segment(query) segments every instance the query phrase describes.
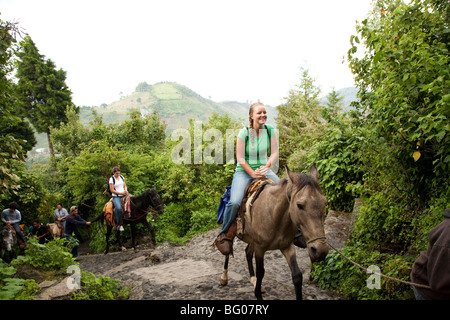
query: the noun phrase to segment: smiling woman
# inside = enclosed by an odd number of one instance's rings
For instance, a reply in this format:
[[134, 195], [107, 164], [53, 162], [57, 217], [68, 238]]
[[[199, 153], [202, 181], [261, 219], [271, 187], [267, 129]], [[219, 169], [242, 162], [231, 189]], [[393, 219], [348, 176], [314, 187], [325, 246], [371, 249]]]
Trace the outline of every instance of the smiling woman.
[[[266, 124], [267, 116], [267, 110], [263, 103], [258, 102], [251, 105], [249, 111], [249, 127], [243, 129], [239, 132], [236, 144], [236, 152], [237, 164], [231, 187], [231, 195], [230, 200], [227, 204], [224, 212], [223, 225], [218, 237], [232, 238], [234, 235], [228, 235], [228, 231], [235, 218], [242, 201], [247, 184], [250, 180], [266, 178], [270, 179], [276, 183], [280, 180], [277, 175], [271, 169], [272, 165], [278, 163], [278, 144], [276, 135], [272, 126]], [[270, 156], [267, 158], [268, 151], [270, 151]]]

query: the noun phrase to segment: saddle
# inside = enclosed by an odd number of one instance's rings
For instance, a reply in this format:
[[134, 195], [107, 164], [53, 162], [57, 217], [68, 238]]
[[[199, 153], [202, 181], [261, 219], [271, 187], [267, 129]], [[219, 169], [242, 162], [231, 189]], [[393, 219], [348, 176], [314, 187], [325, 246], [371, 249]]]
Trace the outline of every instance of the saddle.
[[122, 210], [122, 214], [123, 218], [129, 219], [131, 216], [131, 194], [127, 194], [127, 195], [122, 197], [121, 202]]
[[226, 233], [222, 234], [215, 240], [214, 244], [222, 254], [226, 255], [233, 254], [233, 247], [232, 247], [234, 238], [236, 234], [241, 241], [245, 233], [245, 223], [247, 219], [251, 222], [251, 209], [254, 203], [266, 185], [270, 183], [274, 183], [272, 180], [265, 178], [261, 179], [254, 179], [250, 181], [247, 185], [245, 189], [244, 196], [235, 221], [234, 220], [229, 229]]
[[113, 206], [113, 202], [112, 197], [104, 206], [103, 211], [105, 218], [108, 224], [113, 227], [116, 227], [115, 222], [114, 211]]
[[[104, 205], [103, 210], [104, 215], [109, 225], [115, 228], [116, 227], [115, 216], [115, 210], [112, 198]], [[129, 194], [127, 195], [122, 197], [121, 201], [122, 213], [122, 219], [125, 218], [130, 218], [131, 216], [131, 196], [133, 196]]]

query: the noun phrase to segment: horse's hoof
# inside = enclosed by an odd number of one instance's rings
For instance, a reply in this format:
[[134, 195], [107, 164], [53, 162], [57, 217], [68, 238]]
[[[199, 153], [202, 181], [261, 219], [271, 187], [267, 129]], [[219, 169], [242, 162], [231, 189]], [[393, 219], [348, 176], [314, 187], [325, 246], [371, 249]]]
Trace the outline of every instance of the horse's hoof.
[[126, 252], [128, 250], [126, 248], [122, 246], [121, 248], [122, 252]]
[[222, 286], [226, 286], [228, 283], [228, 279], [222, 279], [221, 277], [220, 281], [220, 285]]
[[[255, 276], [254, 276], [250, 278], [250, 282], [253, 286], [254, 289], [256, 286], [256, 282], [257, 280]], [[261, 286], [261, 293], [265, 293], [265, 290], [263, 286]]]

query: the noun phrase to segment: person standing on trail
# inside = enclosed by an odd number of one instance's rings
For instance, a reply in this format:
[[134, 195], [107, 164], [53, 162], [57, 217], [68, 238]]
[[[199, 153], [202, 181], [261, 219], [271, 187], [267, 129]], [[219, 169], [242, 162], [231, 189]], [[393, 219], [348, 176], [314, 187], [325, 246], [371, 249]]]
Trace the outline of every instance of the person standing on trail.
[[113, 167], [112, 174], [109, 180], [109, 185], [110, 191], [112, 195], [114, 207], [116, 208], [116, 225], [120, 231], [124, 230], [122, 224], [121, 226], [122, 210], [121, 201], [122, 197], [127, 195], [128, 193], [126, 184], [124, 180], [124, 177], [120, 174], [121, 172], [119, 167]]
[[429, 243], [428, 250], [421, 252], [414, 264], [411, 274], [411, 280], [416, 283], [425, 285], [430, 287], [431, 289], [412, 286], [417, 300], [450, 300], [450, 213], [450, 209], [446, 209], [442, 215], [446, 218], [441, 223], [430, 231], [429, 236]]
[[[250, 180], [255, 179], [268, 178], [276, 183], [280, 180], [276, 174], [270, 169], [278, 158], [278, 143], [273, 126], [266, 124], [267, 118], [267, 112], [263, 103], [258, 102], [251, 105], [249, 111], [249, 127], [244, 127], [238, 134], [236, 145], [236, 153], [237, 163], [231, 186], [230, 200], [226, 205], [223, 215], [223, 225], [219, 235], [226, 233], [235, 219], [244, 196], [245, 188]], [[267, 154], [270, 149], [270, 155], [267, 159]]]
[[78, 229], [78, 225], [85, 225], [89, 226], [92, 222], [87, 222], [78, 215], [78, 209], [76, 206], [72, 206], [69, 211], [69, 215], [66, 219], [65, 237], [69, 242], [71, 246], [71, 252], [73, 257], [77, 259], [78, 253], [78, 240], [79, 234]]

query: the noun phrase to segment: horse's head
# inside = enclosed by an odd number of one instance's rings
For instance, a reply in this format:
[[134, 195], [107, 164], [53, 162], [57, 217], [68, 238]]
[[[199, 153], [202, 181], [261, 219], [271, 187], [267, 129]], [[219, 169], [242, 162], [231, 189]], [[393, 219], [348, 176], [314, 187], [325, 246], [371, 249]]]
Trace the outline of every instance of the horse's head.
[[297, 174], [293, 172], [286, 166], [288, 181], [289, 185], [287, 193], [289, 201], [289, 213], [292, 221], [300, 230], [306, 241], [310, 258], [313, 263], [324, 259], [328, 252], [328, 245], [326, 241], [323, 222], [324, 222], [324, 216], [327, 200], [320, 187], [318, 181], [318, 171], [314, 164], [310, 169], [310, 174]]
[[147, 190], [147, 195], [150, 200], [151, 205], [153, 209], [154, 214], [158, 215], [163, 213], [164, 211], [164, 206], [161, 198], [157, 192], [155, 187], [154, 189]]

